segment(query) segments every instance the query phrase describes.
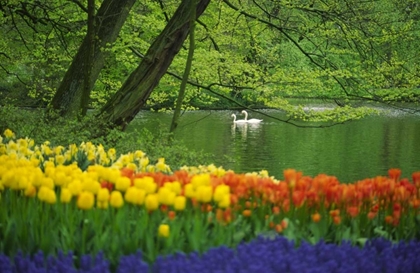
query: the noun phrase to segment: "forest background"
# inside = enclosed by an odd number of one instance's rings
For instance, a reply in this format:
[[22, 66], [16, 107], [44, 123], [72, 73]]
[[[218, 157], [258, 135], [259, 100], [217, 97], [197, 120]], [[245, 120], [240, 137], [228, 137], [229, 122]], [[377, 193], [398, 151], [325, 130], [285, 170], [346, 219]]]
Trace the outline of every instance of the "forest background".
[[[370, 1], [350, 0], [303, 1], [179, 0], [158, 1], [112, 0], [73, 0], [19, 1], [11, 0], [0, 3], [0, 120], [0, 129], [10, 128], [20, 136], [29, 136], [38, 141], [48, 140], [58, 145], [91, 141], [118, 148], [121, 153], [140, 148], [145, 150], [152, 159], [159, 156], [176, 159], [178, 164], [203, 161], [206, 156], [189, 154], [184, 146], [178, 144], [164, 131], [157, 137], [147, 132], [124, 132], [125, 128], [140, 110], [173, 111], [204, 109], [250, 109], [273, 108], [287, 112], [287, 119], [277, 121], [295, 124], [305, 120], [319, 122], [320, 126], [335, 124], [362, 118], [373, 113], [372, 103], [383, 104], [416, 113], [420, 99], [419, 38], [420, 4], [413, 0], [374, 0]], [[310, 111], [292, 102], [294, 98], [317, 99], [335, 103], [337, 107], [323, 111]], [[175, 114], [170, 131], [175, 130], [179, 115]]]

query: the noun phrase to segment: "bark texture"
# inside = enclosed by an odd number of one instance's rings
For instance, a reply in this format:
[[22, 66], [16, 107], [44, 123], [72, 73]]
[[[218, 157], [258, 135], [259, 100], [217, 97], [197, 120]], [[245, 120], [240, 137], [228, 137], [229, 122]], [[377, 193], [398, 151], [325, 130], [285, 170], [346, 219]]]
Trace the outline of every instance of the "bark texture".
[[[148, 99], [151, 93], [167, 70], [171, 63], [174, 57], [179, 51], [188, 35], [190, 28], [190, 0], [183, 0], [179, 7], [162, 32], [157, 37], [150, 47], [145, 56], [138, 66], [130, 75], [119, 90], [110, 99], [101, 110], [101, 114], [104, 121], [122, 129], [133, 119]], [[197, 19], [204, 11], [211, 0], [200, 0], [197, 5], [196, 10]]]
[[[95, 34], [96, 38], [93, 48], [93, 57], [89, 82], [91, 91], [95, 83], [104, 64], [107, 52], [100, 49], [106, 48], [108, 43], [114, 43], [123, 25], [126, 20], [131, 9], [136, 0], [104, 0], [95, 17]], [[64, 116], [79, 114], [78, 113], [82, 104], [80, 100], [87, 95], [83, 95], [85, 72], [86, 60], [89, 60], [88, 55], [90, 51], [89, 48], [91, 44], [87, 34], [64, 77], [51, 103], [53, 109], [59, 110], [60, 114]]]

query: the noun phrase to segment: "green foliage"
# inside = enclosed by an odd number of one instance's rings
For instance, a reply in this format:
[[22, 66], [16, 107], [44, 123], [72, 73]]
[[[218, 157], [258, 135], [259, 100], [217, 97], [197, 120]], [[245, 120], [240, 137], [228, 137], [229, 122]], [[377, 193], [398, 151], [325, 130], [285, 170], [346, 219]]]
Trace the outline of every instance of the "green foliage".
[[141, 150], [146, 153], [151, 162], [155, 162], [159, 158], [164, 157], [168, 165], [178, 168], [187, 165], [207, 165], [214, 160], [212, 155], [202, 153], [202, 152], [189, 151], [186, 144], [176, 140], [170, 141], [169, 134], [164, 132], [168, 129], [158, 129], [153, 134], [145, 129], [139, 131], [135, 130], [128, 132], [122, 132], [117, 129], [109, 130], [105, 131], [106, 125], [98, 126], [99, 120], [93, 115], [89, 115], [80, 121], [72, 120], [68, 120], [64, 118], [58, 117], [53, 118], [51, 112], [48, 117], [50, 121], [44, 122], [42, 121], [47, 120], [45, 112], [41, 110], [32, 109], [21, 109], [11, 106], [0, 107], [0, 132], [4, 132], [5, 129], [10, 129], [15, 132], [17, 137], [23, 137], [30, 136], [36, 143], [42, 143], [47, 139], [52, 145], [59, 146], [67, 146], [71, 144], [78, 144], [84, 142], [91, 142], [97, 145], [101, 144], [106, 148], [116, 148], [119, 155], [137, 150]]
[[[346, 103], [347, 108], [337, 108], [333, 114], [328, 112], [318, 115], [301, 113], [289, 105], [290, 98], [316, 98], [345, 101], [355, 99], [373, 100], [387, 103], [402, 102], [418, 103], [420, 80], [418, 73], [419, 68], [420, 8], [413, 0], [386, 0], [380, 5], [367, 1], [352, 1], [351, 7], [338, 0], [318, 1], [263, 1], [257, 2], [231, 0], [229, 5], [223, 1], [212, 1], [197, 23], [195, 54], [189, 80], [196, 84], [187, 86], [183, 109], [232, 106], [232, 102], [214, 95], [215, 92], [248, 106], [266, 106], [285, 110], [292, 117], [303, 120], [334, 121], [363, 116], [370, 113], [365, 109], [355, 109], [352, 104]], [[12, 99], [13, 105], [28, 105], [39, 106], [47, 104], [51, 99], [81, 42], [86, 30], [86, 14], [76, 3], [49, 0], [42, 3], [28, 0], [9, 2], [2, 11], [0, 35], [5, 38], [0, 41], [0, 75], [1, 97]], [[135, 4], [115, 43], [106, 48], [111, 52], [91, 94], [91, 107], [99, 108], [117, 91], [148, 50], [155, 37], [160, 33], [180, 3], [176, 1], [140, 1]], [[187, 54], [187, 45], [179, 51], [168, 71], [178, 76], [165, 75], [152, 93], [147, 103], [149, 107], [166, 111], [174, 107]], [[20, 2], [25, 2], [32, 10], [27, 10], [38, 22], [19, 12]], [[96, 1], [98, 8], [102, 1]]]

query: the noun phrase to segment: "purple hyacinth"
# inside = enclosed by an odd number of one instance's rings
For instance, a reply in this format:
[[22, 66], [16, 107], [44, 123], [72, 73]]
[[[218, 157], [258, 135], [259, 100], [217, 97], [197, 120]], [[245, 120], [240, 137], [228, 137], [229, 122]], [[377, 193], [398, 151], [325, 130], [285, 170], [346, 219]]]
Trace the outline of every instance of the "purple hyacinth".
[[[373, 239], [367, 242], [364, 247], [355, 246], [348, 242], [343, 242], [339, 245], [326, 243], [321, 241], [314, 245], [302, 241], [299, 246], [295, 248], [295, 243], [283, 237], [269, 238], [260, 237], [253, 241], [239, 244], [236, 248], [230, 248], [223, 246], [212, 248], [202, 254], [195, 252], [186, 254], [181, 252], [166, 256], [159, 256], [151, 266], [145, 262], [141, 252], [120, 257], [118, 265], [114, 265], [115, 273], [146, 272], [184, 273], [195, 272], [206, 273], [255, 272], [259, 273], [282, 272], [316, 273], [327, 272], [352, 273], [365, 272], [373, 273], [386, 272], [399, 273], [420, 272], [420, 242], [416, 241], [392, 243], [383, 239]], [[59, 273], [63, 272], [82, 273], [110, 272], [111, 264], [101, 252], [95, 256], [85, 255], [80, 257], [79, 266], [75, 266], [72, 253], [64, 254], [60, 252], [55, 256], [46, 257], [41, 251], [32, 256], [26, 256], [19, 252], [12, 259], [0, 253], [0, 272]]]
[[135, 254], [124, 256], [122, 256], [119, 261], [119, 264], [117, 269], [117, 273], [140, 273], [145, 272], [145, 273], [149, 272], [149, 267], [147, 263], [143, 260], [141, 251], [139, 251]]

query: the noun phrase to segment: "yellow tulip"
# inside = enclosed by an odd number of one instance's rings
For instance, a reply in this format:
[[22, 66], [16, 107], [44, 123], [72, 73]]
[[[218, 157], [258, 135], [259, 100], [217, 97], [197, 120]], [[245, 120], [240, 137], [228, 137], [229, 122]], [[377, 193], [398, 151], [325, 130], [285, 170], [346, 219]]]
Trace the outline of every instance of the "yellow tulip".
[[171, 205], [175, 202], [174, 201], [176, 194], [169, 189], [164, 187], [160, 187], [158, 191], [158, 199], [159, 203], [166, 205]]
[[25, 189], [25, 191], [28, 187], [29, 185], [28, 176], [27, 178], [26, 174], [21, 174], [21, 176], [16, 177], [17, 181], [17, 189], [23, 189], [21, 190]]
[[216, 202], [220, 202], [224, 196], [225, 195], [231, 192], [229, 186], [222, 184], [223, 185], [218, 185], [215, 189], [213, 199]]
[[78, 196], [82, 190], [82, 184], [80, 180], [76, 179], [70, 183], [68, 184], [68, 188], [71, 192], [73, 196]]
[[[30, 197], [34, 197], [36, 194], [36, 189], [32, 184], [28, 184], [28, 186], [25, 191], [25, 196]], [[1, 189], [1, 183], [0, 185], [0, 191]]]
[[55, 191], [47, 187], [43, 186], [42, 186], [39, 191], [38, 193], [38, 197], [40, 200], [50, 204], [54, 204], [56, 201], [56, 196]]
[[54, 181], [55, 185], [56, 185], [60, 187], [66, 186], [70, 180], [67, 176], [65, 172], [63, 171], [57, 171], [55, 172]]
[[109, 202], [107, 201], [101, 201], [97, 200], [97, 208], [103, 209], [107, 209], [109, 204]]
[[175, 196], [174, 205], [174, 209], [178, 211], [181, 211], [185, 209], [186, 205], [186, 197], [184, 196], [177, 196], [176, 198]]
[[94, 197], [93, 193], [87, 191], [83, 191], [79, 196], [77, 202], [77, 206], [81, 209], [87, 210], [92, 208], [94, 204]]
[[101, 187], [99, 182], [87, 177], [86, 177], [83, 182], [82, 185], [83, 190], [92, 192], [93, 194], [97, 194]]
[[130, 178], [126, 177], [119, 177], [116, 182], [115, 185], [115, 189], [121, 191], [125, 192], [130, 186], [131, 185], [131, 181]]
[[221, 200], [219, 201], [218, 206], [221, 208], [226, 208], [230, 206], [230, 194], [225, 194]]
[[106, 188], [103, 188], [99, 189], [99, 190], [97, 194], [97, 200], [100, 202], [107, 202], [109, 201], [110, 193], [109, 195], [109, 190]]
[[41, 186], [43, 186], [47, 187], [51, 189], [54, 189], [54, 180], [50, 177], [44, 177], [41, 182]]
[[62, 188], [61, 190], [60, 199], [61, 203], [69, 203], [72, 197], [71, 191], [67, 188]]
[[201, 174], [193, 176], [190, 183], [192, 184], [195, 189], [196, 189], [200, 186], [206, 186], [210, 185], [210, 175], [208, 174]]
[[176, 194], [179, 195], [181, 192], [181, 183], [177, 181], [173, 181], [175, 182], [168, 182], [164, 183], [164, 187], [168, 188]]
[[152, 177], [145, 177], [141, 178], [138, 178], [134, 179], [134, 186], [138, 188], [143, 189], [145, 190], [147, 194], [155, 193], [157, 188], [157, 185]]
[[110, 202], [111, 206], [116, 208], [120, 208], [124, 205], [124, 201], [122, 195], [120, 191], [113, 191], [111, 194], [110, 198]]
[[159, 204], [158, 198], [157, 194], [148, 194], [146, 197], [145, 201], [145, 205], [148, 210], [151, 211], [156, 210], [158, 208]]
[[192, 184], [186, 184], [184, 188], [184, 192], [185, 196], [192, 199], [193, 198], [195, 198], [196, 192], [195, 194], [194, 188]]
[[161, 224], [159, 227], [158, 231], [158, 235], [162, 237], [166, 237], [165, 238], [169, 237], [170, 232], [170, 228], [169, 225], [165, 224]]
[[210, 186], [199, 186], [196, 191], [196, 197], [197, 201], [201, 202], [206, 203], [210, 202], [212, 199], [212, 187]]
[[46, 186], [41, 186], [38, 192], [38, 197], [41, 201], [45, 201], [47, 198], [49, 188], [45, 187]]
[[127, 202], [137, 205], [142, 205], [144, 202], [145, 197], [146, 193], [143, 189], [139, 189], [135, 187], [131, 187], [127, 189], [127, 190], [124, 197]]

